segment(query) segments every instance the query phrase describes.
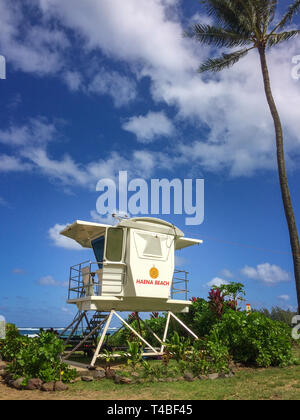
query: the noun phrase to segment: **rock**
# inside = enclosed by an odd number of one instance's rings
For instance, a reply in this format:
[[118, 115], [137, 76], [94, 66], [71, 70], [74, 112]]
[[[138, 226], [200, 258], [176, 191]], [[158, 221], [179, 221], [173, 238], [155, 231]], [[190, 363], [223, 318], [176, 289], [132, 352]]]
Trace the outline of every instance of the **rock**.
[[6, 363], [1, 361], [0, 362], [0, 370], [5, 370], [6, 368]]
[[87, 370], [82, 370], [78, 372], [78, 374], [80, 377], [85, 376], [90, 376], [92, 377], [94, 372], [95, 371], [93, 371], [86, 369]]
[[189, 372], [185, 372], [184, 374], [184, 378], [185, 380], [190, 382], [194, 381], [194, 378], [193, 374]]
[[208, 375], [208, 379], [213, 380], [218, 379], [219, 378], [219, 374], [217, 373], [213, 373]]
[[234, 377], [234, 373], [232, 372], [229, 373], [224, 375], [225, 378], [230, 378]]
[[42, 391], [49, 392], [54, 391], [54, 382], [47, 382], [49, 383], [44, 383], [41, 388]]
[[12, 376], [9, 372], [5, 371], [1, 374], [3, 378], [3, 379], [8, 380], [9, 377], [12, 378]]
[[199, 374], [198, 379], [203, 380], [207, 380], [208, 378], [208, 377], [204, 375], [200, 375]]
[[110, 379], [114, 379], [116, 375], [115, 371], [112, 369], [107, 369], [105, 372], [106, 378]]
[[19, 378], [15, 380], [11, 383], [11, 386], [14, 387], [14, 388], [19, 390], [24, 389], [24, 387], [23, 383], [25, 379], [26, 378], [22, 377], [20, 378]]
[[8, 386], [12, 386], [12, 384], [14, 381], [14, 380], [11, 374], [7, 372], [5, 372], [5, 375], [4, 373], [3, 378], [5, 382]]
[[71, 380], [70, 379], [70, 383], [75, 383], [81, 381], [81, 376], [76, 377], [75, 379]]
[[118, 375], [115, 375], [114, 382], [117, 384], [130, 384], [132, 383], [132, 379]]
[[93, 372], [92, 375], [93, 379], [98, 380], [104, 379], [106, 376], [104, 370], [98, 371], [97, 370]]
[[33, 379], [29, 379], [27, 384], [25, 388], [27, 390], [40, 390], [43, 384], [43, 381], [41, 379], [37, 378], [31, 378]]
[[94, 380], [92, 376], [81, 376], [81, 380], [85, 382], [92, 382]]
[[54, 390], [57, 391], [64, 391], [68, 390], [68, 386], [61, 381], [57, 381], [56, 383], [55, 381]]

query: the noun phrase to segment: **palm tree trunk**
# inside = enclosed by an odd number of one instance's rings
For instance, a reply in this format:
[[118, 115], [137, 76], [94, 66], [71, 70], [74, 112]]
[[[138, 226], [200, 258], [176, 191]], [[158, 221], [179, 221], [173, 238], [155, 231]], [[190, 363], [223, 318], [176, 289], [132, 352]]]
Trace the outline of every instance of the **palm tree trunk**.
[[284, 209], [289, 231], [290, 241], [293, 258], [295, 279], [298, 305], [298, 312], [300, 315], [300, 250], [298, 232], [291, 200], [287, 177], [285, 163], [282, 126], [272, 93], [265, 51], [265, 47], [258, 47], [259, 52], [263, 77], [265, 93], [273, 119], [275, 128], [278, 170], [279, 178]]

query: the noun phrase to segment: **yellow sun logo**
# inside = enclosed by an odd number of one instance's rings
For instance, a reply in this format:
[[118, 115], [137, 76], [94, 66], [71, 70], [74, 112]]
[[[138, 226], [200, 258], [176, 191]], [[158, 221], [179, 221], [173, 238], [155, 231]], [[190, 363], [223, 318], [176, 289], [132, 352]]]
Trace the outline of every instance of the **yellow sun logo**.
[[159, 276], [159, 272], [157, 268], [156, 267], [152, 267], [149, 272], [151, 278], [155, 279]]

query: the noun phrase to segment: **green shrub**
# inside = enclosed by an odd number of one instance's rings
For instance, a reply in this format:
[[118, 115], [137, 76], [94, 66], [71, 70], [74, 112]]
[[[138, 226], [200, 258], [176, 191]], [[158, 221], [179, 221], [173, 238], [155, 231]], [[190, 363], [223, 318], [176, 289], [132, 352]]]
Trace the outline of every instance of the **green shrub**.
[[135, 369], [138, 363], [139, 364], [142, 360], [142, 355], [143, 351], [141, 345], [136, 341], [131, 341], [133, 342], [127, 341], [128, 349], [126, 353], [125, 354], [127, 358], [127, 364], [132, 366], [132, 369]]
[[228, 349], [221, 341], [214, 337], [214, 339], [205, 339], [196, 341], [192, 347], [192, 351], [187, 354], [188, 367], [195, 375], [213, 373], [228, 373], [230, 369], [229, 370], [229, 365], [231, 361], [229, 354]]
[[250, 364], [254, 364], [259, 367], [278, 366], [286, 366], [293, 362], [292, 354], [291, 333], [290, 328], [284, 323], [274, 321], [259, 313], [253, 313], [247, 316], [245, 312], [229, 311], [223, 315], [222, 319], [219, 323], [215, 324], [211, 332], [208, 336], [208, 341], [221, 343], [227, 346], [229, 353], [235, 361]]
[[[40, 336], [35, 338], [30, 338], [22, 342], [22, 344], [14, 355], [14, 357], [8, 367], [8, 371], [13, 374], [14, 378], [23, 377], [27, 380], [31, 378], [40, 378], [43, 382], [60, 381], [67, 382], [76, 377], [76, 369], [70, 369], [69, 366], [61, 361], [60, 356], [64, 349], [64, 343], [54, 334], [50, 332], [41, 332]], [[13, 340], [11, 340], [10, 345], [16, 340], [19, 344], [19, 337], [17, 337]]]
[[[179, 315], [180, 319], [199, 337], [203, 337], [207, 335], [210, 331], [215, 323], [218, 322], [217, 314], [211, 311], [209, 303], [205, 300], [201, 298], [192, 298], [192, 304], [189, 309], [188, 313]], [[185, 331], [181, 330], [181, 334]], [[184, 333], [187, 335], [187, 332]]]
[[29, 339], [28, 337], [20, 335], [20, 334], [17, 328], [14, 324], [6, 324], [6, 337], [3, 341], [1, 349], [0, 349], [2, 357], [7, 361], [10, 362], [14, 360], [17, 354], [23, 346], [25, 346]]

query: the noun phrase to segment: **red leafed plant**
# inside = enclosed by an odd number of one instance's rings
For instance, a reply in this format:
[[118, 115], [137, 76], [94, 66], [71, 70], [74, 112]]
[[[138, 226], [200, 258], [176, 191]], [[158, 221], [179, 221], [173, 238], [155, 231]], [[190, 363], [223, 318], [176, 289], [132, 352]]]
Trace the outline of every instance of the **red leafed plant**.
[[137, 320], [138, 317], [137, 312], [132, 312], [128, 317], [128, 319], [129, 323], [134, 322], [132, 321]]
[[226, 304], [225, 303], [225, 295], [221, 293], [220, 289], [216, 288], [217, 289], [211, 289], [208, 296], [210, 309], [220, 318], [221, 318], [224, 312]]

